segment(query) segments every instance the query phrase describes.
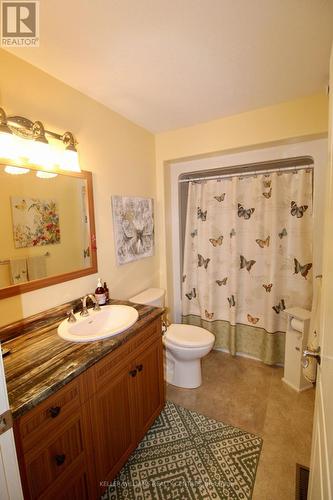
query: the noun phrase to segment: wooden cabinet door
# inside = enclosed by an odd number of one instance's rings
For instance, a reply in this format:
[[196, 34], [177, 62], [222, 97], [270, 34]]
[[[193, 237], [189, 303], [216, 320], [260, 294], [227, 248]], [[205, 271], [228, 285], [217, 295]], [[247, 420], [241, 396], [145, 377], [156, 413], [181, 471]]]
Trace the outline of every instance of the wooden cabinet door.
[[63, 487], [51, 488], [45, 495], [40, 498], [40, 500], [90, 500], [94, 498], [94, 494], [89, 492], [89, 480], [87, 475], [85, 471], [81, 468], [72, 472], [70, 476], [65, 478], [61, 485]]
[[72, 479], [71, 483], [66, 485], [66, 489], [61, 492], [59, 492], [55, 498], [58, 500], [89, 500], [89, 491], [87, 485], [88, 481], [86, 473], [83, 471]]
[[36, 499], [40, 497], [56, 480], [66, 473], [67, 470], [71, 470], [75, 464], [80, 464], [84, 468], [84, 442], [82, 424], [82, 420], [79, 413], [67, 423], [58, 429], [58, 433], [54, 437], [50, 435], [48, 440], [44, 442], [42, 446], [36, 446], [25, 454], [25, 459], [27, 475], [27, 480], [31, 498]]
[[123, 369], [111, 379], [105, 387], [97, 392], [92, 400], [93, 447], [95, 452], [97, 484], [103, 487], [103, 482], [110, 480], [120, 468], [122, 466], [131, 450], [135, 436], [133, 430], [133, 420], [131, 399], [133, 398], [133, 378], [129, 372], [130, 368], [125, 365]]
[[136, 418], [136, 432], [139, 439], [145, 434], [162, 409], [165, 401], [164, 388], [163, 365], [163, 353], [162, 340], [161, 339], [153, 343], [149, 348], [136, 358], [136, 362], [135, 366], [137, 373], [135, 378], [136, 392]]

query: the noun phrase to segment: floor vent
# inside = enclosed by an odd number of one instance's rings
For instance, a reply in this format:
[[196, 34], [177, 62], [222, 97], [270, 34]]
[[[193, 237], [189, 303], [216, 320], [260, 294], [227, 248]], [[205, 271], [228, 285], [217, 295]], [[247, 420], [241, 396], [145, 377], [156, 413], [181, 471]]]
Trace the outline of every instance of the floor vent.
[[300, 464], [296, 464], [296, 494], [295, 499], [298, 500], [307, 500], [308, 487], [309, 475], [309, 468], [301, 465]]

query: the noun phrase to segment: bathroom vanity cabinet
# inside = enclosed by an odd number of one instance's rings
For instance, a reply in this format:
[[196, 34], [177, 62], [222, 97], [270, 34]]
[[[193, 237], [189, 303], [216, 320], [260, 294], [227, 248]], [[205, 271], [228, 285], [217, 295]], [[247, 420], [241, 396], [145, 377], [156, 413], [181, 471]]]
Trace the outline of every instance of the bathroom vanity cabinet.
[[25, 498], [36, 499], [56, 499], [77, 500], [98, 498], [126, 462], [129, 456], [162, 410], [165, 400], [163, 369], [163, 355], [160, 316], [138, 330], [132, 337], [88, 368], [42, 402], [15, 420], [14, 428]]

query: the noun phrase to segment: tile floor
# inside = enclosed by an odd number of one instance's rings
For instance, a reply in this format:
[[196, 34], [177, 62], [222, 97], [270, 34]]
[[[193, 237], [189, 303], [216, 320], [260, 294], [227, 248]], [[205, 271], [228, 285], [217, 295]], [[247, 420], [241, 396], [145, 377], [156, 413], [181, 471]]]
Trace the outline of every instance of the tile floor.
[[311, 389], [299, 394], [282, 382], [283, 368], [268, 366], [260, 362], [240, 357], [235, 357], [213, 350], [203, 361], [203, 385], [197, 389], [182, 389], [167, 385], [167, 398], [176, 403], [210, 417], [259, 435], [263, 438], [263, 446], [256, 478], [253, 500], [295, 500], [295, 480], [296, 462], [309, 467], [315, 390]]

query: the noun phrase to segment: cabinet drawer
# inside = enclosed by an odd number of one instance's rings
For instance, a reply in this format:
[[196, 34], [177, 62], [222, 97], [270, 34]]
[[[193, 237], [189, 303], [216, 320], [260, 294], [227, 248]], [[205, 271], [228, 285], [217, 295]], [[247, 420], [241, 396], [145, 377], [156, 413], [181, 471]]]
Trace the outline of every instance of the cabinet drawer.
[[79, 416], [68, 422], [57, 435], [51, 437], [46, 441], [40, 443], [40, 448], [36, 448], [25, 454], [25, 460], [29, 489], [32, 499], [36, 499], [70, 467], [74, 462], [83, 460], [84, 452], [83, 443], [82, 424]]
[[151, 323], [133, 338], [98, 362], [93, 368], [93, 374], [95, 385], [95, 390], [98, 391], [104, 387], [107, 382], [115, 376], [115, 374], [125, 367], [141, 348], [145, 348], [155, 341], [159, 337], [161, 337], [161, 325], [159, 320], [158, 320]]
[[93, 367], [93, 376], [95, 384], [95, 388], [97, 392], [102, 389], [114, 376], [118, 372], [128, 363], [130, 353], [130, 349], [129, 342], [125, 344], [106, 356], [95, 365]]
[[20, 433], [23, 451], [27, 451], [34, 446], [39, 444], [43, 436], [47, 436], [55, 431], [57, 427], [80, 407], [80, 377], [78, 377], [46, 400], [21, 418], [19, 424]]
[[159, 319], [149, 324], [147, 327], [146, 327], [130, 341], [130, 351], [132, 352], [144, 346], [146, 347], [152, 343], [158, 338], [161, 337], [161, 323]]

